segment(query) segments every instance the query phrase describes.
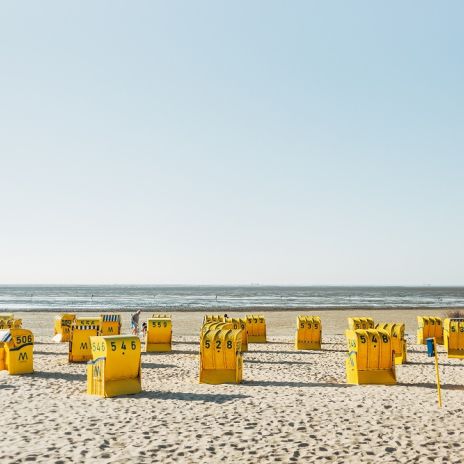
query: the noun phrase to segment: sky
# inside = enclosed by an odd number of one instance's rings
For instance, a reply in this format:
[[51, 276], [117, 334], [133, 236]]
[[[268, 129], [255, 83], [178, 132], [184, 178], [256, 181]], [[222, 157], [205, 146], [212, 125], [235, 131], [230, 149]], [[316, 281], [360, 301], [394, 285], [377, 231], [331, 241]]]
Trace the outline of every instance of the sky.
[[0, 2], [0, 284], [143, 284], [464, 285], [464, 114], [463, 3], [459, 1], [289, 1], [68, 1]]

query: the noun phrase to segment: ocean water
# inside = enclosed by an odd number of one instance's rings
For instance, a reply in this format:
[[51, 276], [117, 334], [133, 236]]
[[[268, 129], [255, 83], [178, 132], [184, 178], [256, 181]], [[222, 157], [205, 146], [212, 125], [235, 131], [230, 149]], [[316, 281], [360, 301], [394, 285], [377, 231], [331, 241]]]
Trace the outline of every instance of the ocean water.
[[316, 308], [418, 307], [443, 308], [464, 307], [464, 287], [339, 287], [335, 286], [319, 287], [243, 286], [0, 286], [0, 311], [79, 310], [131, 310], [138, 308], [145, 310], [178, 309], [193, 310], [237, 308], [279, 308], [283, 309]]

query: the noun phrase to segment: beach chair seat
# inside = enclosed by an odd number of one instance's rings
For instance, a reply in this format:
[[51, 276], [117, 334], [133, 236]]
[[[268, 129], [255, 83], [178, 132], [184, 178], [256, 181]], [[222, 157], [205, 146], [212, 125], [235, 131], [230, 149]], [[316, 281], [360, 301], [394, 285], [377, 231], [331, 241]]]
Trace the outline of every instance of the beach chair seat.
[[464, 319], [460, 318], [446, 318], [443, 323], [443, 330], [444, 346], [447, 352], [449, 358], [453, 358], [464, 359]]
[[233, 383], [241, 383], [243, 376], [243, 361], [241, 349], [241, 344], [242, 330], [216, 328], [206, 330], [202, 335], [200, 341], [200, 374], [199, 379], [200, 383], [214, 384]]
[[407, 359], [407, 351], [405, 335], [405, 323], [378, 323], [375, 328], [385, 330], [389, 334], [391, 339], [392, 349], [394, 355], [395, 365], [405, 364]]
[[71, 325], [68, 360], [69, 363], [80, 362], [87, 362], [92, 358], [92, 354], [90, 342], [90, 337], [100, 335], [101, 327], [101, 317], [96, 317], [94, 318], [78, 318], [74, 319]]
[[296, 320], [297, 326], [295, 337], [295, 348], [298, 350], [321, 350], [322, 334], [322, 326], [320, 317], [314, 316], [299, 315]]
[[18, 374], [27, 374], [33, 372], [33, 352], [34, 338], [32, 332], [29, 330], [21, 328], [13, 328], [0, 330], [0, 370], [7, 370], [9, 374], [15, 375]]
[[13, 313], [0, 313], [0, 329], [22, 328], [22, 319], [19, 319], [15, 318]]
[[103, 336], [110, 335], [119, 335], [121, 332], [121, 325], [122, 327], [121, 319], [121, 315], [114, 313], [108, 313], [102, 314], [100, 316], [102, 322], [101, 325], [101, 330], [100, 334]]
[[147, 320], [147, 330], [145, 338], [145, 352], [167, 352], [172, 350], [172, 320], [170, 315], [154, 315]]
[[417, 316], [418, 325], [417, 336], [417, 344], [426, 344], [426, 338], [435, 338], [437, 344], [444, 344], [443, 335], [443, 325], [441, 317], [431, 316]]
[[69, 342], [70, 338], [70, 334], [72, 322], [76, 319], [76, 314], [70, 313], [63, 313], [55, 316], [54, 325], [54, 335], [52, 340], [56, 343], [65, 342]]
[[204, 316], [203, 323], [210, 322], [225, 322], [225, 317], [222, 315], [216, 315], [209, 314], [205, 315]]
[[365, 329], [373, 329], [374, 327], [374, 323], [373, 318], [365, 317], [349, 317], [348, 320], [348, 326], [350, 330]]
[[355, 330], [347, 330], [346, 335], [348, 346], [348, 353], [346, 361], [346, 367], [347, 383], [352, 384], [396, 384], [396, 379], [395, 364], [392, 352], [391, 338], [387, 331], [380, 329], [359, 329]]
[[247, 326], [247, 322], [245, 318], [225, 318], [226, 323], [231, 323], [234, 330], [242, 330], [241, 341], [241, 349], [242, 353], [248, 351], [248, 341]]
[[116, 335], [112, 336], [90, 336], [91, 352], [91, 359], [87, 364], [87, 393], [91, 395], [96, 395], [102, 397], [112, 397], [120, 395], [135, 394], [141, 392], [141, 344], [138, 336], [126, 335]]
[[267, 339], [266, 328], [266, 324], [264, 316], [260, 315], [246, 315], [247, 327], [248, 343], [266, 343]]

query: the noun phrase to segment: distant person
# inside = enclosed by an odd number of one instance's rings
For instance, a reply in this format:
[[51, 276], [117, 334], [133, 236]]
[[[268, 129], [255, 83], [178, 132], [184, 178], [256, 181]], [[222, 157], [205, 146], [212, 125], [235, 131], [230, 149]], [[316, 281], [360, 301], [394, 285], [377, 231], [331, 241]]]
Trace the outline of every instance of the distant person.
[[141, 312], [141, 311], [139, 308], [131, 317], [131, 331], [133, 335], [138, 335], [139, 331], [139, 320]]
[[224, 314], [224, 319], [227, 319], [228, 317], [228, 315], [226, 314]]
[[147, 329], [147, 322], [143, 322], [142, 327], [142, 331], [143, 337], [146, 337]]

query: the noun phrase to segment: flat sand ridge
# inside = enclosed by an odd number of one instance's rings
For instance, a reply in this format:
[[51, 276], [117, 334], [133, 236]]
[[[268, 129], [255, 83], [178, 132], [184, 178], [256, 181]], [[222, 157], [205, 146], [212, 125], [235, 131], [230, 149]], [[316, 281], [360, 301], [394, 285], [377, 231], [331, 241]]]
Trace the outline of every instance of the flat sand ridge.
[[[142, 394], [106, 399], [86, 395], [86, 365], [67, 363], [67, 344], [50, 343], [52, 325], [40, 318], [28, 325], [36, 334], [42, 325], [47, 327], [48, 336], [37, 335], [35, 349], [35, 374], [9, 377], [5, 372], [0, 373], [0, 404], [4, 423], [0, 453], [0, 462], [114, 462], [118, 463], [171, 462], [305, 462], [464, 462], [464, 444], [459, 434], [464, 430], [463, 398], [464, 361], [448, 360], [440, 347], [444, 407], [440, 410], [437, 406], [433, 360], [427, 357], [425, 346], [413, 345], [413, 339], [408, 337], [408, 365], [398, 367], [398, 386], [352, 386], [345, 383], [346, 342], [343, 335], [324, 335], [323, 351], [313, 352], [295, 351], [292, 343], [294, 320], [291, 333], [285, 336], [270, 336], [270, 343], [250, 345], [250, 352], [244, 354], [244, 383], [239, 385], [202, 385], [198, 383], [199, 346], [197, 321], [190, 321], [183, 330], [193, 330], [196, 335], [176, 335], [174, 341], [174, 352], [164, 354], [142, 353]], [[283, 324], [288, 313], [279, 313]]]

